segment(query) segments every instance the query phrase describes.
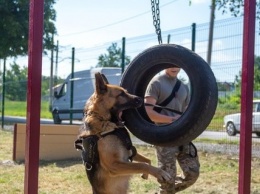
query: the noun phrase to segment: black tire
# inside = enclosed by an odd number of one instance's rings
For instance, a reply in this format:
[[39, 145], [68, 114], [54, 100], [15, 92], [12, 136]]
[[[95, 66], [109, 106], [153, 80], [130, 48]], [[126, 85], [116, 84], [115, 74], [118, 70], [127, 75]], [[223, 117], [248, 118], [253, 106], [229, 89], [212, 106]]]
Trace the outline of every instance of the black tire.
[[172, 64], [177, 65], [185, 71], [189, 78], [191, 87], [191, 101], [185, 113], [176, 121], [170, 124], [159, 126], [149, 122], [144, 106], [137, 109], [130, 109], [123, 112], [123, 118], [127, 127], [135, 136], [144, 141], [151, 144], [163, 146], [175, 146], [185, 144], [193, 140], [198, 136], [206, 129], [215, 113], [218, 97], [218, 93], [216, 81], [214, 75], [209, 66], [202, 58], [193, 52], [181, 46], [170, 44], [165, 44], [152, 47], [142, 52], [131, 62], [126, 70], [122, 75], [121, 86], [128, 90], [129, 93], [142, 97], [144, 97], [145, 91], [149, 82], [157, 73], [166, 68], [172, 67]]
[[226, 126], [226, 131], [229, 136], [235, 136], [237, 133], [237, 131], [234, 124], [232, 122], [228, 122]]
[[259, 137], [260, 137], [260, 132], [256, 132], [256, 136]]
[[61, 124], [62, 120], [61, 120], [57, 111], [53, 111], [52, 113], [53, 117], [53, 120], [54, 124]]

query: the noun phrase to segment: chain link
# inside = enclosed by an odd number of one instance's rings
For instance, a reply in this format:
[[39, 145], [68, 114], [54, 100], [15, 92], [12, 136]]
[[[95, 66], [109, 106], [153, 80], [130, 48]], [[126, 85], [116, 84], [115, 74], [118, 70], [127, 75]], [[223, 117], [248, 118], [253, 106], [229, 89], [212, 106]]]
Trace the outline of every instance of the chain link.
[[160, 15], [159, 4], [159, 0], [151, 0], [151, 4], [153, 19], [153, 25], [155, 26], [155, 30], [158, 37], [158, 40], [159, 44], [162, 44], [161, 30], [160, 27]]

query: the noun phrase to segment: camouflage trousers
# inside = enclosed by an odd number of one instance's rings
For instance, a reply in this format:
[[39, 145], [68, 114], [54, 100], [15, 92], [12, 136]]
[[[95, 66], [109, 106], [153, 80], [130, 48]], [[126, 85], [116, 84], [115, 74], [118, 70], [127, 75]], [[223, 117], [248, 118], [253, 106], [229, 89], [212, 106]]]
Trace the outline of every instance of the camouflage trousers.
[[[195, 183], [199, 176], [199, 172], [200, 166], [196, 148], [190, 145], [183, 145], [185, 146], [177, 147], [162, 147], [156, 146], [157, 157], [158, 161], [158, 167], [170, 173], [173, 178], [171, 182], [159, 182], [160, 184], [160, 194], [173, 194], [183, 190], [187, 188]], [[176, 161], [178, 161], [179, 166], [182, 172], [180, 175], [177, 175], [177, 170]]]

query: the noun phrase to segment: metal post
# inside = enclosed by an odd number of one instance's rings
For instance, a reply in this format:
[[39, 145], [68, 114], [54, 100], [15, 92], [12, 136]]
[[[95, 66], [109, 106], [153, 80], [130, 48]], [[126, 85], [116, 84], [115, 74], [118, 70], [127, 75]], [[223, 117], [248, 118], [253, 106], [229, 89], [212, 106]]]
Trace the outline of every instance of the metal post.
[[24, 194], [38, 194], [38, 182], [39, 160], [39, 153], [40, 131], [40, 121], [41, 99], [41, 88], [42, 66], [43, 37], [43, 22], [44, 0], [30, 0], [29, 25], [29, 30], [28, 53], [29, 56], [28, 61], [28, 74], [27, 97], [27, 113], [26, 128], [25, 151], [25, 166], [24, 189]]
[[245, 0], [244, 4], [243, 41], [243, 47], [242, 74], [241, 97], [241, 122], [240, 141], [239, 164], [239, 183], [238, 181], [239, 194], [250, 194], [251, 170], [252, 146], [252, 112], [253, 90], [254, 68], [254, 58], [255, 36], [255, 28], [256, 0]]
[[54, 85], [56, 86], [57, 85], [58, 75], [58, 60], [59, 46], [59, 41], [57, 41], [56, 52], [55, 68], [55, 76]]
[[210, 66], [211, 64], [211, 59], [212, 51], [213, 35], [214, 30], [215, 10], [215, 0], [212, 0], [211, 8], [210, 19], [209, 35], [208, 46], [207, 58], [207, 62]]
[[123, 37], [122, 40], [122, 52], [121, 56], [122, 54], [121, 58], [122, 62], [121, 61], [121, 66], [122, 70], [121, 73], [123, 73], [125, 69], [125, 37]]
[[191, 50], [194, 51], [195, 51], [195, 47], [196, 35], [196, 23], [193, 23], [192, 26], [192, 39]]
[[167, 41], [168, 45], [170, 42], [170, 40], [171, 36], [172, 35], [168, 34]]
[[5, 83], [6, 67], [6, 58], [4, 58], [3, 74], [3, 78], [2, 83], [3, 81], [2, 88], [2, 121], [1, 126], [3, 130], [4, 127], [4, 118], [5, 102], [5, 84], [7, 83]]
[[71, 77], [70, 86], [71, 86], [70, 90], [71, 88], [70, 99], [70, 124], [72, 124], [73, 116], [73, 102], [74, 94], [73, 96], [74, 92], [74, 69], [75, 53], [75, 49], [73, 46], [72, 51], [72, 64]]
[[49, 96], [49, 111], [53, 111], [51, 110], [52, 108], [52, 104], [53, 98], [52, 94], [53, 96], [53, 65], [54, 49], [53, 41], [54, 37], [54, 32], [52, 35], [52, 42], [51, 57], [50, 72], [50, 76], [49, 87], [50, 91]]

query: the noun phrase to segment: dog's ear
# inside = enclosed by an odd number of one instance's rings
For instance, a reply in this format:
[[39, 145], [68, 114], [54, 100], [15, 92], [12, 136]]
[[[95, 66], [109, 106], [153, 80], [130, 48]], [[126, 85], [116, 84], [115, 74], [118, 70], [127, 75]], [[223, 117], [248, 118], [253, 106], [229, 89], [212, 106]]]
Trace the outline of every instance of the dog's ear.
[[105, 75], [103, 74], [101, 74], [102, 77], [105, 83], [105, 84], [109, 84], [109, 83]]
[[96, 86], [95, 85], [96, 89], [97, 94], [103, 94], [107, 92], [107, 86], [103, 78], [101, 72], [100, 74], [99, 72], [95, 74]]

